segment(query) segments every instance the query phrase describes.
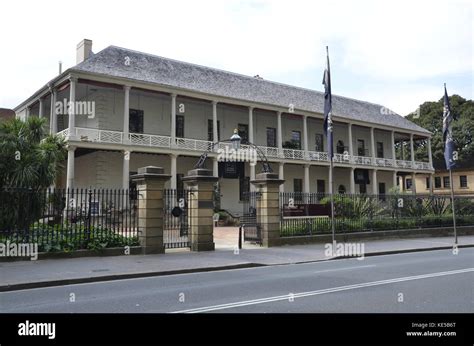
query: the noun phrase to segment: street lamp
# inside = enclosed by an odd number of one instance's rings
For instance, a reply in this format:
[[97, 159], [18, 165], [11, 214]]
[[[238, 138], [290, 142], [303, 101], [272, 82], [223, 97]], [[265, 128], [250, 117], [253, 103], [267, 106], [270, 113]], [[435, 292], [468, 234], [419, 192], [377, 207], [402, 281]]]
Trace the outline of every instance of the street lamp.
[[230, 140], [232, 143], [233, 149], [237, 151], [238, 150], [240, 149], [241, 139], [241, 138], [238, 133], [238, 130], [236, 129], [234, 129], [234, 132], [230, 139]]

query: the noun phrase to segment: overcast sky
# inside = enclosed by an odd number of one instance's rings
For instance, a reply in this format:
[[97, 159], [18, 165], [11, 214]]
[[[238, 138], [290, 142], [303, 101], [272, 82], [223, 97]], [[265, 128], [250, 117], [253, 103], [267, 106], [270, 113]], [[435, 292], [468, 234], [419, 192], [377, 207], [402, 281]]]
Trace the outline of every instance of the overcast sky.
[[443, 82], [447, 83], [449, 94], [459, 94], [466, 98], [473, 99], [474, 43], [473, 0], [437, 1], [314, 1], [276, 0], [236, 1], [228, 0], [206, 1], [83, 0], [74, 2], [66, 1], [41, 1], [9, 0], [2, 2], [0, 25], [1, 38], [0, 67], [0, 107], [12, 108], [28, 97], [58, 73], [58, 61], [62, 60], [64, 69], [75, 65], [76, 44], [83, 38], [92, 39], [94, 53], [113, 45], [253, 76], [258, 74], [265, 79], [322, 91], [321, 81], [325, 62], [325, 46], [329, 45], [333, 88], [335, 94], [381, 104], [403, 115], [413, 111], [424, 101], [441, 99]]

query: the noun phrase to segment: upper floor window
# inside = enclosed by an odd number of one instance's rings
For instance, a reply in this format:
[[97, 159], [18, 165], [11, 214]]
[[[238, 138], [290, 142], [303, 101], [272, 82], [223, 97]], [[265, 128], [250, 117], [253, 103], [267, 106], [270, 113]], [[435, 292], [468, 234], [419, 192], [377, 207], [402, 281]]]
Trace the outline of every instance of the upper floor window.
[[441, 177], [435, 177], [435, 188], [441, 188]]
[[129, 109], [129, 132], [132, 133], [143, 133], [144, 123], [144, 110]]
[[301, 149], [301, 132], [299, 131], [292, 131], [291, 137], [291, 141], [295, 146], [297, 149]]
[[267, 139], [267, 146], [270, 147], [276, 147], [276, 130], [275, 128], [267, 127], [266, 131]]
[[[213, 121], [212, 119], [208, 119], [208, 141], [214, 142], [213, 133]], [[218, 141], [220, 140], [220, 122], [218, 119], [217, 123], [217, 127]]]
[[344, 152], [346, 149], [345, 145], [344, 147], [344, 142], [341, 140], [340, 139], [337, 143], [336, 148], [336, 153], [339, 154], [344, 154]]
[[468, 187], [467, 180], [467, 176], [463, 175], [461, 176], [460, 177], [460, 187], [462, 188], [466, 188]]
[[382, 158], [384, 157], [384, 153], [383, 142], [377, 142], [377, 156], [378, 158]]
[[324, 145], [323, 134], [318, 134], [318, 132], [315, 136], [315, 151], [320, 152], [324, 152]]
[[450, 181], [449, 176], [444, 176], [443, 179], [443, 184], [444, 188], [450, 188]]
[[241, 142], [243, 143], [247, 143], [249, 139], [248, 132], [249, 134], [248, 125], [246, 124], [238, 124], [238, 133], [241, 138]]
[[176, 115], [176, 137], [179, 138], [184, 138], [184, 116], [182, 115]]
[[359, 139], [357, 140], [358, 150], [358, 156], [366, 156], [365, 141], [361, 139]]

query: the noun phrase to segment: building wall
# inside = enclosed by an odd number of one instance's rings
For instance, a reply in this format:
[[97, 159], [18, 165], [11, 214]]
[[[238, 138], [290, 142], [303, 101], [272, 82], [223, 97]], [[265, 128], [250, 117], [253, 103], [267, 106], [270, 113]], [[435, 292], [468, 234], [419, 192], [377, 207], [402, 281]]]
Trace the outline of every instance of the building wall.
[[[453, 184], [455, 195], [474, 195], [474, 169], [466, 170], [456, 170], [452, 172], [453, 176], [454, 186]], [[443, 177], [449, 177], [449, 171], [437, 171], [433, 177], [433, 185], [436, 177], [441, 177], [441, 188], [434, 188], [434, 194], [450, 194], [452, 190], [448, 187], [445, 188], [443, 182]], [[430, 191], [426, 186], [426, 179], [430, 176], [427, 174], [416, 174], [416, 189], [417, 193], [429, 193]], [[460, 176], [467, 176], [467, 188], [460, 188]]]

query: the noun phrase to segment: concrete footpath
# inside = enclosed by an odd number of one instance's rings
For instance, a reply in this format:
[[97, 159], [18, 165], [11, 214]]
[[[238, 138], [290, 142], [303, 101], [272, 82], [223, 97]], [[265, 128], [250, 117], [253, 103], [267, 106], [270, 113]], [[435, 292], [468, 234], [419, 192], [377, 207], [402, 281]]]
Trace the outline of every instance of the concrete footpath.
[[[170, 251], [165, 254], [153, 255], [130, 255], [103, 257], [90, 257], [63, 259], [49, 259], [33, 261], [0, 262], [0, 291], [6, 291], [100, 281], [163, 275], [204, 271], [209, 271], [270, 265], [292, 264], [317, 261], [336, 260], [325, 255], [325, 244], [294, 245], [270, 248], [265, 248], [244, 244], [244, 248], [237, 252], [231, 247], [227, 248], [222, 247], [210, 252]], [[453, 237], [425, 237], [421, 238], [376, 240], [363, 242], [366, 256], [453, 248]], [[474, 247], [474, 236], [460, 236], [459, 241], [459, 252], [464, 247]]]

